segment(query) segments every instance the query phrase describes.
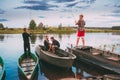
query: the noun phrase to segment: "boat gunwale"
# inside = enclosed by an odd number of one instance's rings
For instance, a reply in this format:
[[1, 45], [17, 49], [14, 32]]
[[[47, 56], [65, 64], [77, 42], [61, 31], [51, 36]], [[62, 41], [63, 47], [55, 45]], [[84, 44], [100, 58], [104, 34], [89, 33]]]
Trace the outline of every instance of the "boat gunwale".
[[0, 55], [0, 59], [2, 67], [2, 71], [0, 76], [0, 80], [2, 80], [3, 77], [5, 73], [5, 67], [4, 62], [1, 56]]

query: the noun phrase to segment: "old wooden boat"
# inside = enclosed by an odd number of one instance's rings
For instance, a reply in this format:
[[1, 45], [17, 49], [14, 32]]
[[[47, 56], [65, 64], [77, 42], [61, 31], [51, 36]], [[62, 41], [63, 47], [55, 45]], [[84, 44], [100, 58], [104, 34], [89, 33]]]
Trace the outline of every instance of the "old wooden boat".
[[2, 57], [0, 57], [0, 80], [4, 80], [5, 76], [5, 67]]
[[31, 52], [29, 56], [24, 55], [27, 53], [25, 53], [21, 56], [20, 57], [18, 60], [18, 69], [20, 76], [21, 76], [26, 80], [34, 80], [34, 78], [36, 74], [37, 73], [39, 72], [37, 71], [38, 69], [38, 62], [39, 60], [37, 56], [34, 56], [36, 55], [32, 53]]
[[68, 47], [68, 50], [77, 56], [77, 59], [82, 61], [85, 62], [89, 63], [94, 65], [105, 69], [111, 72], [115, 73], [120, 74], [120, 55], [118, 54], [113, 53], [109, 51], [106, 51], [94, 48], [90, 46], [86, 46], [84, 47], [79, 47], [75, 48], [77, 47], [71, 47], [73, 48]]
[[67, 52], [61, 49], [57, 49], [56, 52], [56, 53], [49, 52], [44, 50], [44, 46], [40, 45], [38, 45], [37, 47], [36, 45], [35, 51], [36, 53], [39, 57], [39, 59], [43, 60], [51, 64], [59, 67], [68, 68], [72, 67], [72, 65], [74, 61], [74, 60], [76, 57], [74, 54], [70, 53]]

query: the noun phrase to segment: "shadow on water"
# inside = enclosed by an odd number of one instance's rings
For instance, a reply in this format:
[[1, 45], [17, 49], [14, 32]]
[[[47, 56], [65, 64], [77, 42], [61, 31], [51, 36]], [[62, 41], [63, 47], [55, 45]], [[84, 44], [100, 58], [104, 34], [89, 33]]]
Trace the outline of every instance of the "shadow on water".
[[45, 74], [43, 75], [49, 80], [58, 80], [66, 78], [74, 78], [75, 77], [74, 72], [73, 74], [71, 67], [70, 69], [62, 68], [57, 67], [47, 63], [43, 61], [40, 61], [39, 63], [40, 67], [40, 71], [41, 75]]
[[0, 35], [0, 41], [4, 41], [4, 35]]
[[30, 38], [31, 38], [31, 44], [35, 44], [37, 37], [35, 34], [32, 34]]
[[84, 74], [84, 72], [88, 74], [90, 75], [88, 76], [100, 76], [104, 75], [104, 71], [98, 68], [93, 65], [92, 65], [79, 61], [76, 60], [73, 65], [76, 69], [76, 73], [80, 73], [81, 71], [81, 77], [86, 77]]
[[[76, 60], [78, 61], [75, 61], [73, 65], [76, 69], [76, 72], [79, 72], [79, 70], [83, 73], [85, 72], [86, 73], [90, 75], [91, 76], [102, 76], [106, 74], [116, 74], [108, 70], [102, 68], [89, 63], [80, 61]], [[82, 77], [86, 77], [84, 74], [81, 74]]]

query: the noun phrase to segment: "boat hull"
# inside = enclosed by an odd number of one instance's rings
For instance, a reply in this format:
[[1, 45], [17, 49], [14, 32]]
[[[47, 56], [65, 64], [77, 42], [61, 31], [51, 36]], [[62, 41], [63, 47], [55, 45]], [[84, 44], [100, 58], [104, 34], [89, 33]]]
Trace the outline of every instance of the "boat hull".
[[46, 62], [59, 67], [65, 67], [63, 68], [67, 67], [65, 68], [71, 68], [73, 64], [74, 60], [76, 57], [74, 54], [70, 54], [70, 53], [68, 54], [72, 57], [64, 57], [54, 56], [54, 54], [52, 53], [48, 53], [40, 48], [39, 44], [37, 47], [36, 45], [36, 51], [35, 49], [37, 56], [38, 54], [39, 59], [46, 61]]
[[0, 64], [2, 69], [0, 75], [0, 80], [4, 80], [5, 78], [6, 73], [5, 72], [5, 67], [4, 62], [1, 56], [0, 59]]
[[[93, 55], [91, 54], [89, 49], [87, 50], [78, 49], [74, 47], [75, 48], [69, 48], [68, 46], [68, 50], [77, 56], [77, 60], [79, 60], [86, 63], [93, 65], [97, 67], [105, 69], [106, 71], [110, 71], [111, 73], [120, 74], [120, 63], [115, 61], [109, 60], [103, 57], [102, 58], [100, 53], [100, 55]], [[90, 49], [92, 48], [91, 46]]]

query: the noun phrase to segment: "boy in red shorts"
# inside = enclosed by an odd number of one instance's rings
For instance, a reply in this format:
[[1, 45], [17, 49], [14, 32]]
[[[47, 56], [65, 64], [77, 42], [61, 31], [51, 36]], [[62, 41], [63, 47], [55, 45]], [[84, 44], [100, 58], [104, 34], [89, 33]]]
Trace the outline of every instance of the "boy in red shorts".
[[77, 23], [75, 20], [75, 24], [78, 25], [77, 38], [76, 43], [76, 47], [78, 47], [78, 45], [80, 37], [81, 37], [83, 46], [85, 45], [84, 37], [85, 35], [85, 29], [84, 25], [85, 27], [85, 22], [83, 18], [83, 15], [81, 15], [83, 14], [79, 15], [79, 19], [80, 18]]

